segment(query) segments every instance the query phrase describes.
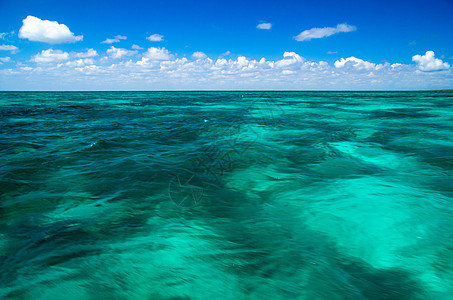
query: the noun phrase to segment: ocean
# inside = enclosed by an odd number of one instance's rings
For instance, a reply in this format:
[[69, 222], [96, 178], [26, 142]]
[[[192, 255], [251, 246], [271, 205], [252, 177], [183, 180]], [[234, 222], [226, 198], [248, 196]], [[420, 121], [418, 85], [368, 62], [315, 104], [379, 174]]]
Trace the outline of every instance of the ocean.
[[453, 287], [453, 91], [433, 92], [0, 92], [0, 299], [390, 299], [452, 299]]

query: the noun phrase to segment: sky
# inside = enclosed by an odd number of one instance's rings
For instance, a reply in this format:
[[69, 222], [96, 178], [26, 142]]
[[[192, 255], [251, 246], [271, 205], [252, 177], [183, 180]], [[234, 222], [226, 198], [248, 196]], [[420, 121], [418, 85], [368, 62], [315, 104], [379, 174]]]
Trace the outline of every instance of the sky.
[[111, 0], [107, 1], [0, 0], [0, 90], [412, 90], [453, 89], [453, 0], [409, 1], [385, 0], [337, 1], [235, 1], [202, 0], [182, 1]]

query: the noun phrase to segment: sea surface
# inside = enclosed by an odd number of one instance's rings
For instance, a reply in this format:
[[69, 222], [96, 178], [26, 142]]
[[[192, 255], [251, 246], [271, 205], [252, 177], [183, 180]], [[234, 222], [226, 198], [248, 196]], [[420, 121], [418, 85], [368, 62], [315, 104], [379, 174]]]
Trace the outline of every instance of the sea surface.
[[406, 299], [453, 299], [453, 92], [0, 92], [0, 299], [6, 299]]

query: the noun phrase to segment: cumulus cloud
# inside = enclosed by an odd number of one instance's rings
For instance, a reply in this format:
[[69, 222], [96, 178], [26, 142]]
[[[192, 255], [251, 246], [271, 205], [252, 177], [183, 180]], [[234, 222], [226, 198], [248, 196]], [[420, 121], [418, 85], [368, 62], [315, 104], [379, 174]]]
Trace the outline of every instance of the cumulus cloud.
[[294, 52], [284, 52], [283, 57], [283, 59], [275, 62], [275, 67], [280, 68], [287, 68], [291, 66], [303, 64], [304, 60], [301, 56]]
[[83, 67], [87, 65], [92, 65], [94, 64], [94, 60], [91, 58], [82, 58], [75, 60], [66, 62], [66, 64], [64, 65], [71, 67]]
[[203, 59], [207, 58], [207, 55], [205, 53], [198, 51], [196, 53], [195, 51], [192, 55], [193, 58], [196, 59]]
[[47, 49], [49, 50], [44, 50], [32, 57], [31, 61], [38, 63], [50, 63], [64, 61], [69, 59], [69, 53], [59, 50]]
[[98, 55], [97, 51], [91, 48], [89, 50], [88, 48], [86, 52], [78, 52], [74, 53], [74, 56], [78, 58], [88, 58], [98, 56]]
[[126, 36], [116, 35], [115, 37], [111, 39], [112, 38], [107, 38], [107, 39], [101, 42], [101, 43], [106, 44], [110, 44], [120, 42], [120, 40], [126, 40], [127, 38]]
[[83, 40], [83, 35], [75, 36], [69, 29], [65, 24], [60, 24], [56, 21], [42, 20], [36, 17], [32, 16], [28, 16], [23, 20], [23, 24], [19, 31], [19, 38], [27, 39], [31, 41], [45, 42], [51, 44], [67, 43], [71, 43]]
[[136, 54], [137, 52], [138, 51], [123, 49], [125, 48], [116, 48], [113, 46], [112, 46], [106, 51], [109, 56], [114, 59], [118, 59], [126, 56], [130, 56]]
[[405, 66], [404, 65], [400, 63], [394, 63], [389, 66], [393, 69], [395, 69], [401, 67]]
[[143, 56], [141, 60], [136, 63], [140, 65], [145, 65], [151, 62], [156, 61], [165, 61], [173, 59], [173, 55], [164, 47], [160, 48], [154, 47], [150, 47], [147, 51]]
[[271, 23], [261, 23], [256, 26], [258, 29], [267, 30], [271, 29], [272, 25]]
[[16, 53], [18, 51], [18, 47], [17, 47], [13, 45], [0, 45], [0, 51], [11, 51], [12, 53]]
[[346, 24], [339, 24], [335, 27], [313, 28], [302, 32], [298, 35], [294, 37], [295, 40], [300, 41], [308, 41], [312, 39], [322, 38], [327, 37], [333, 35], [337, 33], [345, 32], [349, 32], [357, 30], [355, 26], [350, 25]]
[[435, 55], [434, 51], [426, 51], [425, 55], [415, 55], [412, 57], [412, 61], [416, 63], [418, 69], [421, 71], [427, 72], [436, 71], [446, 70], [450, 68], [450, 64], [434, 57]]
[[163, 35], [157, 34], [153, 34], [149, 36], [146, 39], [150, 41], [155, 42], [163, 41]]
[[135, 44], [133, 44], [131, 48], [136, 50], [140, 50], [143, 49], [143, 48]]
[[335, 61], [334, 66], [337, 68], [351, 67], [360, 70], [367, 70], [378, 69], [382, 67], [384, 65], [377, 65], [374, 63], [372, 63], [352, 56], [347, 58], [342, 58], [339, 60]]

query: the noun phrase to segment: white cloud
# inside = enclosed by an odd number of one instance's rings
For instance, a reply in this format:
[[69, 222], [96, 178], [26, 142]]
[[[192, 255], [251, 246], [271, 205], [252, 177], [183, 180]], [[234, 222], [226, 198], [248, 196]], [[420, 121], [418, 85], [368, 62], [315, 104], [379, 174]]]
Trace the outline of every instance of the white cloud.
[[135, 44], [133, 44], [131, 48], [137, 50], [142, 50], [143, 48]]
[[[3, 87], [22, 89], [18, 82], [27, 82], [23, 89], [38, 89], [53, 88], [48, 82], [48, 78], [57, 78], [60, 89], [154, 90], [161, 89], [171, 90], [180, 89], [253, 89], [273, 90], [304, 89], [366, 90], [399, 89], [442, 89], [450, 87], [453, 80], [453, 72], [433, 72], [429, 76], [417, 70], [416, 64], [385, 63], [376, 64], [352, 56], [340, 59], [333, 64], [321, 61], [309, 61], [297, 53], [288, 51], [279, 59], [272, 60], [248, 58], [244, 56], [221, 57], [214, 59], [199, 53], [189, 57], [179, 57], [165, 48], [151, 47], [138, 59], [121, 53], [114, 61], [110, 58], [81, 57], [92, 51], [66, 53], [59, 50], [44, 50], [34, 57], [34, 61], [44, 62], [32, 68], [19, 63], [11, 68], [0, 68], [0, 81]], [[118, 48], [112, 48], [116, 50], [110, 55], [116, 55]], [[40, 82], [34, 86], [33, 82]]]
[[230, 52], [229, 50], [221, 54], [221, 56], [227, 56], [231, 54], [231, 50]]
[[73, 54], [75, 57], [80, 58], [88, 58], [98, 56], [98, 55], [97, 51], [91, 48], [89, 50], [88, 48], [86, 52], [77, 52]]
[[44, 50], [34, 56], [33, 56], [31, 60], [37, 63], [50, 63], [63, 61], [69, 59], [69, 53], [59, 50], [47, 49], [49, 50]]
[[[70, 52], [70, 53], [59, 50], [48, 49], [42, 51], [31, 58], [31, 61], [38, 63], [60, 63], [63, 61], [67, 61], [73, 58], [77, 59], [74, 61], [79, 61], [78, 63], [79, 65], [81, 61], [84, 61], [86, 65], [88, 61], [93, 61], [92, 58], [98, 55], [97, 51], [91, 48], [83, 52]], [[67, 65], [71, 65], [78, 64], [73, 62], [67, 62]]]
[[301, 56], [294, 52], [284, 52], [283, 57], [283, 59], [275, 62], [275, 66], [278, 68], [287, 68], [291, 66], [297, 65], [297, 64], [301, 65], [304, 61], [304, 60]]
[[155, 42], [163, 41], [163, 35], [157, 34], [153, 34], [148, 37], [146, 39], [150, 41]]
[[32, 16], [28, 16], [23, 20], [23, 24], [19, 31], [19, 38], [27, 39], [31, 41], [36, 41], [43, 42], [51, 44], [68, 43], [76, 42], [83, 40], [83, 35], [76, 36], [72, 33], [66, 25], [60, 24], [56, 21], [42, 20], [36, 17]]
[[72, 61], [68, 61], [65, 65], [71, 67], [82, 67], [88, 65], [92, 65], [94, 64], [94, 60], [91, 58], [86, 58], [82, 59], [83, 58], [76, 60]]
[[196, 59], [203, 59], [207, 58], [207, 55], [205, 53], [198, 51], [196, 53], [195, 51], [192, 55], [193, 58]]
[[349, 66], [359, 70], [369, 70], [382, 68], [380, 67], [384, 65], [377, 65], [374, 63], [372, 63], [352, 56], [347, 58], [346, 59], [342, 58], [339, 60], [335, 61], [334, 66], [337, 68], [342, 68], [347, 67]]
[[412, 61], [416, 63], [418, 69], [425, 72], [446, 70], [450, 68], [450, 64], [434, 57], [435, 56], [434, 51], [426, 51], [425, 55], [415, 55], [412, 57]]
[[17, 47], [13, 45], [0, 45], [0, 51], [11, 51], [12, 53], [16, 53], [18, 51], [18, 47]]
[[353, 26], [345, 24], [339, 24], [335, 27], [313, 28], [302, 32], [298, 35], [293, 38], [297, 40], [298, 41], [308, 41], [312, 39], [321, 38], [327, 37], [337, 33], [345, 32], [349, 32], [357, 30], [355, 26]]
[[11, 60], [11, 58], [9, 57], [0, 57], [0, 62], [5, 63], [6, 62], [10, 62]]
[[101, 43], [106, 44], [110, 44], [115, 43], [121, 41], [118, 39], [113, 39], [107, 38], [107, 39], [101, 42]]
[[108, 38], [105, 40], [100, 43], [109, 44], [120, 42], [120, 40], [125, 40], [128, 38], [125, 36], [117, 35], [113, 38], [114, 39]]
[[0, 32], [0, 39], [6, 39], [7, 36], [15, 34], [14, 33], [14, 31], [10, 31], [12, 32]]
[[403, 64], [399, 63], [394, 63], [389, 66], [393, 69], [398, 68], [404, 66]]
[[138, 51], [123, 49], [125, 48], [116, 48], [113, 46], [112, 46], [106, 51], [109, 56], [114, 59], [118, 59], [126, 56], [130, 56], [136, 54], [137, 52]]
[[296, 71], [286, 70], [284, 70], [280, 73], [283, 75], [289, 75], [296, 74]]
[[160, 48], [154, 47], [150, 47], [147, 51], [143, 56], [141, 60], [136, 63], [140, 65], [145, 65], [149, 63], [149, 62], [158, 61], [165, 61], [173, 59], [173, 57], [165, 47]]
[[261, 23], [257, 25], [256, 28], [260, 29], [267, 30], [271, 29], [272, 25], [271, 23]]

